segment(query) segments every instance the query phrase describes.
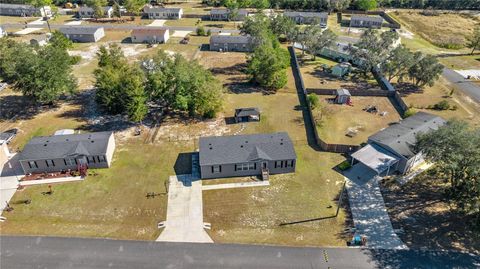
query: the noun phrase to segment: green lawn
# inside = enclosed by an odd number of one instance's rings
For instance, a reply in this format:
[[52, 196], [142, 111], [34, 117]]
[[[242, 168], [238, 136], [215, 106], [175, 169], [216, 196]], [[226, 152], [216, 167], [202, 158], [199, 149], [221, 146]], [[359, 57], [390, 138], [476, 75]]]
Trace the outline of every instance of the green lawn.
[[480, 69], [480, 54], [474, 54], [476, 55], [461, 56], [445, 57], [439, 58], [439, 61], [447, 67], [453, 69]]
[[181, 18], [183, 19], [175, 20], [167, 20], [165, 23], [166, 26], [187, 26], [196, 27], [201, 26], [214, 28], [233, 29], [237, 29], [241, 23], [241, 22], [219, 21], [202, 21], [201, 19], [193, 18]]

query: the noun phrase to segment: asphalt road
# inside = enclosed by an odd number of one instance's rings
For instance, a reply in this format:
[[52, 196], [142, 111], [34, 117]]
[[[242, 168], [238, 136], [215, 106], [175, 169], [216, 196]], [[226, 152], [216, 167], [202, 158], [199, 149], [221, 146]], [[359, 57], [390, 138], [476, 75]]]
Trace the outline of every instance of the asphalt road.
[[478, 103], [480, 103], [480, 84], [476, 84], [464, 78], [464, 77], [457, 73], [453, 70], [446, 68], [444, 68], [443, 72], [443, 76], [449, 81], [473, 99]]
[[11, 269], [22, 268], [63, 268], [167, 268], [171, 269], [182, 268], [208, 269], [219, 268], [273, 268], [277, 269], [289, 268], [326, 268], [350, 269], [379, 268], [401, 269], [430, 268], [466, 268], [471, 269], [480, 267], [480, 258], [469, 254], [454, 252], [446, 252], [365, 250], [356, 248], [308, 248], [218, 244], [172, 243], [94, 239], [44, 237], [31, 237], [1, 236], [0, 241], [0, 268]]
[[[104, 29], [115, 30], [130, 30], [145, 26], [135, 25], [120, 25], [110, 24], [104, 23], [106, 24], [96, 24], [74, 25], [54, 24], [50, 24], [51, 29], [57, 29], [61, 27], [79, 27], [92, 26], [90, 27], [99, 26], [104, 27]], [[148, 26], [152, 28], [167, 29], [173, 31], [175, 30], [180, 31], [194, 31], [198, 28], [195, 26]], [[204, 29], [210, 30], [215, 33], [217, 32], [228, 33], [239, 33], [239, 30], [207, 27]], [[13, 28], [22, 28], [26, 27], [24, 23], [4, 23], [0, 24], [4, 29]], [[30, 24], [27, 28], [47, 28], [47, 24], [40, 25], [36, 25]]]

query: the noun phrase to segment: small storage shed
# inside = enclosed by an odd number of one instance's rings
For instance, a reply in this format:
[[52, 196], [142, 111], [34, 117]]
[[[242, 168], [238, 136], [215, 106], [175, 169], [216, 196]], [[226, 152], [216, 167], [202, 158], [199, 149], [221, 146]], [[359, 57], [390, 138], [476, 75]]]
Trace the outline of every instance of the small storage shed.
[[346, 89], [338, 89], [337, 92], [335, 99], [335, 102], [338, 104], [345, 104], [350, 102], [351, 95], [349, 91]]
[[332, 75], [336, 76], [337, 77], [342, 77], [349, 73], [351, 69], [352, 65], [350, 63], [346, 62], [343, 62], [336, 65], [332, 68]]
[[235, 110], [235, 122], [242, 122], [259, 121], [260, 119], [260, 112], [258, 108], [240, 108]]

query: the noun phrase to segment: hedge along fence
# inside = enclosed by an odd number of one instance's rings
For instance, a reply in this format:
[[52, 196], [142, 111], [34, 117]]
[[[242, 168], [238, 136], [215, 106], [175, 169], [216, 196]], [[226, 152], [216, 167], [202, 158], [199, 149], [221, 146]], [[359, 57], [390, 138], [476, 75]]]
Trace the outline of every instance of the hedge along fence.
[[[290, 53], [293, 60], [293, 64], [292, 69], [295, 74], [294, 75], [299, 79], [301, 90], [299, 93], [306, 102], [307, 110], [310, 120], [310, 125], [314, 134], [316, 143], [323, 151], [339, 153], [351, 153], [359, 149], [361, 146], [357, 145], [335, 144], [331, 144], [327, 143], [320, 138], [316, 127], [316, 123], [313, 116], [312, 110], [307, 98], [307, 89], [305, 88], [303, 78], [299, 67], [298, 60], [293, 47], [289, 45], [288, 49]], [[305, 126], [307, 129], [309, 124], [305, 124]], [[334, 90], [326, 90], [329, 91], [336, 91]]]

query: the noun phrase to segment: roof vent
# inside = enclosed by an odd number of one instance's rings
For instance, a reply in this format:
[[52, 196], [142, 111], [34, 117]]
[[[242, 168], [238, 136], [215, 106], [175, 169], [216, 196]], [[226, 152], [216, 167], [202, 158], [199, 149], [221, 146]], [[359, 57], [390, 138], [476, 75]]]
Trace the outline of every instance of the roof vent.
[[214, 148], [211, 147], [208, 149], [212, 150]]
[[283, 142], [281, 142], [280, 145], [283, 145]]
[[91, 143], [94, 143], [94, 140], [92, 140]]
[[243, 148], [243, 145], [240, 145], [241, 148]]
[[47, 144], [44, 144], [44, 146], [47, 146]]
[[69, 141], [68, 137], [66, 140], [67, 141]]

